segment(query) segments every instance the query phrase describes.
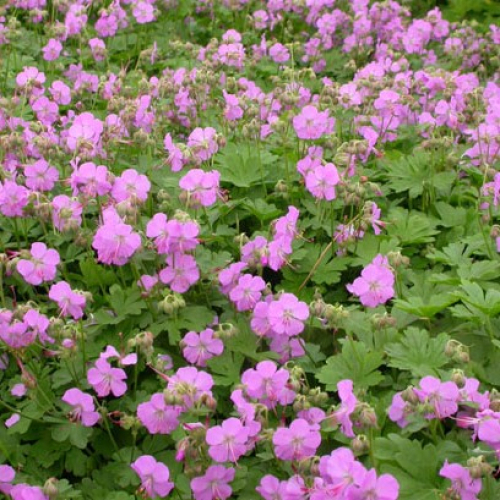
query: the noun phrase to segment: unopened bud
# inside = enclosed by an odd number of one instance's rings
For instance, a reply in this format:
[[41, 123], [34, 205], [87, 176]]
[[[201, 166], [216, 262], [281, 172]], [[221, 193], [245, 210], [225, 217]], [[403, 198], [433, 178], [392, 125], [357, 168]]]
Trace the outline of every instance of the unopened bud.
[[364, 454], [368, 452], [370, 447], [370, 444], [368, 438], [364, 435], [357, 435], [351, 442], [351, 447], [353, 451], [357, 454]]
[[58, 479], [54, 478], [49, 478], [45, 483], [43, 487], [43, 493], [47, 496], [48, 496], [50, 500], [56, 499], [57, 498], [59, 494], [58, 485]]

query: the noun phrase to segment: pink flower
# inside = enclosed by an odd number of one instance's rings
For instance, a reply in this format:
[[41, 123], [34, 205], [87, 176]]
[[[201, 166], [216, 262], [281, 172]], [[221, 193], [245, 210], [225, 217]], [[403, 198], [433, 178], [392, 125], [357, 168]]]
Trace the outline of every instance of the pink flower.
[[153, 457], [149, 455], [143, 455], [131, 464], [131, 468], [137, 473], [141, 480], [142, 484], [140, 489], [150, 498], [154, 498], [159, 497], [163, 498], [167, 496], [175, 486], [169, 479], [170, 471], [166, 465], [158, 461]]
[[309, 140], [320, 139], [323, 135], [332, 133], [335, 125], [335, 120], [329, 117], [328, 110], [321, 112], [320, 113], [314, 105], [307, 105], [302, 109], [301, 113], [293, 118], [293, 126], [299, 138], [302, 139]]
[[76, 166], [70, 178], [70, 184], [73, 190], [73, 195], [76, 196], [80, 193], [90, 198], [94, 198], [98, 196], [103, 196], [109, 193], [112, 187], [108, 179], [109, 177], [108, 168], [102, 165], [97, 166], [91, 162], [87, 162], [77, 166]]
[[5, 422], [5, 426], [8, 428], [12, 427], [20, 421], [21, 417], [19, 414], [15, 413], [14, 412]]
[[66, 391], [61, 400], [73, 407], [70, 416], [71, 420], [74, 421], [81, 422], [84, 427], [91, 427], [99, 421], [100, 417], [99, 413], [95, 411], [94, 399], [90, 395], [83, 392], [77, 388], [73, 388]]
[[337, 169], [334, 164], [328, 163], [323, 166], [317, 166], [307, 174], [305, 181], [307, 190], [318, 199], [323, 199], [330, 201], [336, 198], [336, 193], [335, 186], [340, 182], [340, 178]]
[[139, 174], [135, 169], [127, 169], [120, 176], [115, 179], [112, 190], [111, 195], [118, 203], [126, 200], [130, 200], [134, 202], [143, 202], [147, 200], [148, 194], [151, 187], [151, 183], [145, 175]]
[[451, 489], [461, 500], [478, 500], [477, 496], [480, 492], [482, 487], [482, 481], [480, 478], [474, 479], [471, 476], [469, 470], [457, 463], [451, 464], [446, 461], [439, 473], [439, 475], [452, 481]]
[[173, 143], [170, 133], [164, 137], [164, 146], [165, 150], [169, 153], [169, 155], [166, 161], [167, 164], [170, 165], [172, 171], [176, 172], [180, 171], [183, 167], [186, 160], [183, 153], [181, 149]]
[[220, 271], [219, 276], [219, 284], [221, 285], [220, 289], [223, 294], [229, 295], [232, 289], [236, 287], [241, 275], [241, 273], [247, 266], [247, 264], [243, 262], [238, 262], [230, 265], [226, 268]]
[[218, 145], [216, 139], [216, 129], [209, 127], [203, 129], [198, 127], [192, 131], [188, 138], [187, 146], [191, 149], [195, 157], [201, 162], [210, 159], [218, 150]]
[[144, 1], [138, 1], [135, 5], [132, 11], [133, 15], [136, 20], [138, 24], [144, 24], [152, 22], [155, 20], [154, 11], [154, 6]]
[[289, 498], [287, 489], [288, 481], [281, 481], [275, 477], [271, 475], [267, 475], [261, 478], [260, 485], [256, 487], [256, 491], [266, 500], [284, 500]]
[[89, 112], [85, 112], [75, 118], [71, 126], [68, 131], [67, 139], [66, 140], [68, 148], [73, 152], [82, 150], [87, 151], [93, 156], [96, 152], [96, 148], [100, 140], [101, 135], [103, 131], [103, 124], [101, 120], [97, 119]]
[[104, 224], [97, 230], [92, 243], [92, 247], [98, 251], [98, 261], [108, 264], [113, 264], [119, 266], [126, 264], [141, 245], [141, 239], [139, 235], [133, 231], [132, 226], [124, 224], [114, 209], [111, 207], [103, 211]]
[[17, 484], [10, 489], [10, 494], [13, 500], [49, 500], [49, 497], [45, 495], [40, 487], [27, 485], [28, 484]]
[[277, 458], [288, 461], [299, 460], [308, 457], [313, 456], [321, 443], [321, 435], [318, 430], [313, 427], [305, 420], [300, 418], [293, 421], [289, 428], [280, 428], [274, 433], [272, 441], [274, 446], [274, 450]]
[[209, 172], [205, 172], [200, 169], [191, 169], [185, 176], [180, 179], [179, 184], [180, 188], [186, 191], [191, 208], [195, 208], [202, 206], [207, 207], [212, 205], [216, 202], [219, 191], [219, 187], [220, 173], [215, 170]]
[[383, 474], [378, 478], [375, 469], [371, 469], [365, 473], [361, 480], [356, 481], [355, 485], [349, 489], [346, 498], [348, 500], [397, 500], [399, 495], [399, 485], [395, 478], [389, 474]]
[[50, 93], [55, 102], [60, 105], [68, 105], [71, 101], [71, 89], [63, 82], [58, 80], [53, 82], [49, 90]]
[[379, 254], [374, 259], [368, 266], [363, 269], [361, 276], [355, 280], [352, 284], [347, 285], [347, 290], [360, 298], [361, 304], [367, 307], [375, 307], [386, 302], [394, 296], [394, 284], [395, 280], [393, 272], [389, 268], [387, 258]]
[[71, 230], [80, 227], [82, 220], [81, 214], [83, 209], [81, 203], [75, 199], [72, 199], [64, 195], [57, 195], [52, 201], [52, 220], [55, 227], [62, 232]]
[[25, 384], [21, 383], [19, 384], [15, 384], [12, 388], [10, 392], [12, 396], [19, 397], [23, 397], [27, 392], [27, 388]]
[[337, 387], [338, 392], [341, 403], [340, 408], [335, 411], [332, 415], [335, 421], [341, 425], [341, 430], [344, 435], [351, 438], [354, 438], [353, 425], [350, 418], [356, 407], [357, 403], [357, 399], [353, 393], [353, 382], [347, 379], [338, 382]]
[[61, 311], [61, 316], [71, 316], [75, 319], [80, 319], [83, 315], [83, 310], [86, 304], [86, 300], [84, 296], [78, 293], [73, 292], [68, 283], [64, 281], [61, 281], [52, 285], [49, 291], [49, 298], [57, 303]]
[[245, 387], [246, 394], [250, 397], [256, 399], [270, 409], [275, 408], [277, 404], [288, 405], [294, 401], [296, 393], [288, 387], [288, 383], [290, 376], [289, 372], [284, 368], [278, 369], [276, 364], [272, 361], [262, 361], [257, 364], [255, 368], [246, 370], [243, 374], [241, 380]]
[[51, 191], [59, 178], [59, 173], [57, 169], [50, 166], [48, 162], [42, 159], [40, 159], [34, 163], [25, 167], [24, 172], [26, 179], [26, 186], [33, 190], [46, 192], [47, 191]]
[[159, 272], [159, 278], [162, 283], [169, 285], [172, 291], [179, 293], [185, 293], [193, 284], [197, 282], [200, 276], [196, 261], [194, 257], [190, 255], [180, 254], [177, 253], [167, 258], [167, 267]]
[[99, 397], [105, 397], [112, 393], [115, 397], [119, 397], [126, 393], [127, 387], [126, 383], [123, 381], [127, 379], [126, 373], [121, 368], [114, 368], [104, 359], [100, 358], [95, 362], [95, 366], [88, 371], [87, 375], [87, 379], [89, 383], [94, 389]]
[[271, 327], [276, 333], [291, 336], [299, 335], [304, 329], [304, 322], [309, 318], [309, 308], [306, 303], [299, 301], [295, 295], [290, 293], [283, 293], [278, 300], [270, 303], [268, 310], [269, 323]]
[[245, 274], [240, 277], [236, 286], [230, 291], [229, 296], [232, 302], [236, 304], [238, 311], [245, 311], [253, 309], [261, 297], [261, 293], [266, 287], [266, 283], [261, 277], [248, 274]]
[[209, 328], [200, 332], [199, 334], [193, 331], [187, 333], [184, 337], [181, 344], [183, 346], [183, 355], [187, 361], [198, 366], [202, 367], [206, 366], [206, 361], [212, 358], [212, 357], [221, 355], [224, 349], [224, 345], [221, 339], [214, 337], [214, 331]]
[[288, 48], [280, 43], [274, 43], [269, 50], [269, 55], [274, 62], [279, 63], [284, 63], [290, 59], [290, 54]]
[[144, 425], [150, 434], [169, 434], [175, 430], [179, 424], [178, 416], [181, 414], [182, 408], [177, 406], [166, 405], [163, 393], [152, 394], [150, 401], [139, 404], [137, 408], [137, 415], [142, 424]]
[[236, 418], [230, 418], [222, 422], [222, 426], [215, 426], [207, 430], [206, 441], [209, 446], [209, 454], [211, 458], [217, 462], [227, 462], [225, 461], [237, 462], [240, 457], [246, 453], [247, 449], [246, 444], [249, 437], [249, 429], [243, 426], [240, 420]]
[[24, 214], [24, 209], [28, 202], [28, 198], [29, 190], [13, 181], [7, 180], [2, 184], [0, 181], [0, 213], [8, 217], [22, 217]]
[[193, 367], [184, 367], [179, 369], [178, 369], [175, 375], [171, 376], [168, 382], [167, 389], [171, 391], [175, 394], [183, 398], [186, 407], [190, 408], [204, 395], [212, 397], [211, 389], [214, 383], [212, 376], [204, 371], [199, 371]]
[[59, 58], [61, 52], [63, 47], [61, 43], [57, 40], [51, 38], [46, 45], [42, 48], [43, 54], [43, 59], [47, 61], [53, 61]]
[[7, 465], [0, 465], [0, 491], [7, 496], [12, 488], [11, 482], [12, 483], [16, 475], [15, 471], [11, 466]]
[[215, 466], [210, 466], [203, 476], [192, 479], [190, 485], [195, 500], [226, 500], [232, 495], [232, 488], [227, 484], [233, 480], [235, 475], [235, 469], [233, 468], [226, 469], [224, 466], [217, 465]]
[[431, 404], [434, 408], [434, 413], [427, 414], [426, 418], [434, 418], [443, 419], [451, 416], [457, 412], [460, 395], [457, 385], [453, 382], [444, 382], [432, 376], [426, 376], [419, 383], [420, 389], [413, 389], [422, 403], [427, 402]]
[[57, 271], [57, 266], [60, 262], [60, 258], [58, 252], [53, 249], [48, 249], [44, 243], [36, 242], [32, 244], [30, 252], [32, 258], [29, 260], [23, 259], [19, 260], [16, 267], [18, 271], [27, 283], [34, 285], [39, 285], [44, 282], [50, 281], [54, 279]]

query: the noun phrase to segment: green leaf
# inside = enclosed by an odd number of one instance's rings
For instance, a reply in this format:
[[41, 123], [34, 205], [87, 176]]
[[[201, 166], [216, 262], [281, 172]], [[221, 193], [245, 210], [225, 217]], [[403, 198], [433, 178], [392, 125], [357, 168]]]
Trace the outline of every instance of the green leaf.
[[387, 176], [389, 180], [389, 185], [392, 190], [397, 193], [408, 191], [410, 197], [415, 198], [422, 194], [426, 186], [429, 183], [430, 171], [429, 165], [431, 160], [431, 155], [423, 151], [415, 151], [411, 156], [403, 156], [398, 159], [389, 162], [385, 161], [380, 162], [381, 166], [385, 167]]
[[393, 474], [400, 484], [400, 499], [437, 499], [435, 490], [440, 488], [442, 481], [437, 471], [441, 465], [435, 446], [428, 444], [424, 446], [418, 441], [406, 439], [396, 434], [390, 434], [385, 438], [376, 438], [374, 445], [374, 456], [383, 463], [380, 467], [381, 471]]
[[425, 318], [429, 319], [434, 317], [438, 313], [445, 309], [450, 305], [457, 302], [458, 298], [450, 294], [441, 294], [439, 295], [425, 295], [425, 300], [420, 296], [409, 297], [408, 300], [396, 299], [394, 302], [395, 307], [410, 314], [416, 315], [421, 318]]
[[96, 263], [94, 259], [88, 259], [80, 261], [80, 269], [85, 281], [87, 286], [107, 286], [111, 285], [116, 282], [116, 278], [115, 273], [111, 270], [104, 267]]
[[430, 338], [428, 332], [414, 327], [411, 327], [406, 330], [403, 338], [399, 342], [386, 345], [385, 348], [389, 358], [389, 366], [402, 370], [411, 371], [415, 377], [421, 377], [429, 375], [439, 376], [437, 369], [445, 365], [449, 361], [445, 354], [445, 346], [450, 337], [444, 333], [439, 334], [437, 338]]
[[221, 181], [230, 183], [238, 187], [247, 188], [262, 182], [262, 174], [266, 179], [268, 170], [264, 168], [259, 168], [259, 161], [263, 165], [272, 163], [272, 159], [278, 159], [278, 157], [266, 152], [264, 156], [262, 151], [260, 161], [259, 156], [253, 145], [247, 144], [239, 144], [229, 143], [216, 157], [215, 161], [221, 176]]
[[327, 390], [336, 390], [338, 382], [344, 379], [349, 379], [353, 381], [355, 387], [365, 388], [376, 385], [384, 379], [381, 373], [378, 369], [383, 364], [383, 354], [379, 352], [368, 352], [366, 347], [363, 343], [356, 341], [349, 341], [345, 339], [341, 341], [342, 345], [342, 353], [328, 358], [325, 365], [319, 372], [316, 377], [321, 383], [325, 384]]
[[87, 467], [88, 457], [77, 448], [73, 448], [66, 454], [65, 467], [66, 471], [71, 473], [78, 477], [84, 477], [87, 471]]
[[387, 227], [387, 231], [389, 235], [398, 238], [402, 246], [434, 242], [434, 236], [440, 232], [435, 229], [436, 223], [428, 216], [416, 211], [408, 211], [399, 207], [389, 211], [387, 218], [388, 222]]
[[115, 284], [110, 289], [110, 295], [108, 299], [110, 304], [117, 315], [123, 319], [128, 316], [139, 315], [147, 306], [145, 302], [141, 297], [141, 292], [135, 287], [124, 291], [119, 285]]
[[[487, 316], [494, 317], [500, 313], [500, 291], [493, 289], [489, 289], [485, 292], [479, 284], [463, 279], [460, 288], [463, 290], [455, 292], [455, 294], [465, 305], [472, 315], [475, 314], [481, 313]], [[452, 313], [457, 309], [453, 308]]]
[[441, 219], [438, 225], [446, 227], [465, 226], [467, 218], [467, 209], [460, 207], [454, 207], [451, 205], [442, 201], [440, 201], [435, 203], [434, 207], [435, 207]]
[[231, 386], [238, 383], [240, 380], [240, 371], [245, 358], [241, 353], [236, 352], [232, 352], [226, 349], [222, 355], [211, 359], [207, 361], [208, 368], [213, 377], [216, 384], [222, 386]]

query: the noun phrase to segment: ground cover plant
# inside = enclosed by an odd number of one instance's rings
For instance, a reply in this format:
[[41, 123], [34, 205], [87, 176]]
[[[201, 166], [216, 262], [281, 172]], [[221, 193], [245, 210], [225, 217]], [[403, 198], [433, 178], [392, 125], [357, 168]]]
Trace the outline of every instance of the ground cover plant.
[[437, 7], [415, 18], [405, 2], [356, 0], [7, 0], [0, 8], [0, 497], [27, 500], [176, 498], [180, 500], [294, 500], [497, 499], [500, 449], [500, 231], [498, 207], [500, 200], [500, 28], [494, 25], [447, 21]]

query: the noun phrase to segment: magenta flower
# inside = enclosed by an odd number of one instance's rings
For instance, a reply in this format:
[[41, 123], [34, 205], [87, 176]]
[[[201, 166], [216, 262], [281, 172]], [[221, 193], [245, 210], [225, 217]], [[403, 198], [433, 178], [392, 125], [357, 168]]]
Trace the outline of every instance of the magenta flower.
[[209, 454], [212, 459], [217, 462], [227, 462], [225, 461], [237, 462], [240, 457], [246, 453], [247, 449], [246, 445], [249, 438], [249, 429], [243, 426], [240, 420], [236, 418], [229, 418], [222, 422], [222, 426], [215, 426], [207, 430], [206, 441], [209, 446]]
[[439, 473], [439, 475], [452, 481], [451, 488], [452, 492], [456, 494], [461, 500], [478, 500], [477, 496], [480, 492], [482, 487], [482, 481], [480, 478], [474, 479], [471, 476], [469, 470], [457, 463], [451, 464], [446, 461]]
[[310, 193], [318, 199], [323, 199], [330, 201], [336, 198], [336, 193], [335, 186], [340, 182], [340, 178], [337, 169], [334, 164], [328, 162], [325, 166], [317, 166], [307, 174], [305, 181], [306, 187]]
[[277, 458], [288, 461], [299, 460], [308, 457], [313, 456], [321, 443], [321, 434], [315, 427], [310, 425], [306, 420], [300, 418], [293, 421], [289, 428], [278, 428], [274, 434], [272, 440]]
[[350, 418], [356, 407], [357, 403], [357, 399], [353, 393], [353, 381], [346, 379], [338, 382], [337, 387], [339, 397], [341, 401], [341, 405], [332, 415], [335, 421], [340, 424], [342, 433], [347, 437], [354, 438], [353, 425]]
[[236, 286], [229, 292], [229, 297], [236, 306], [239, 312], [253, 309], [261, 297], [261, 293], [266, 287], [266, 283], [261, 277], [248, 274], [245, 274], [240, 277]]
[[229, 468], [227, 470], [224, 466], [216, 465], [209, 467], [203, 476], [192, 479], [190, 485], [195, 500], [226, 500], [232, 495], [232, 489], [228, 483], [234, 480], [235, 472], [235, 468]]
[[199, 243], [198, 237], [200, 230], [198, 223], [190, 220], [186, 221], [181, 221], [173, 219], [166, 223], [168, 236], [168, 246], [169, 250], [168, 253], [184, 253], [195, 249]]
[[10, 493], [12, 500], [49, 500], [49, 497], [43, 493], [43, 491], [40, 487], [36, 486], [32, 486], [25, 484], [18, 484], [13, 486]]
[[93, 155], [96, 151], [96, 147], [100, 140], [101, 135], [103, 131], [103, 124], [101, 120], [97, 119], [88, 111], [76, 116], [68, 132], [66, 142], [70, 151], [78, 151], [83, 150], [88, 151]]
[[183, 346], [183, 355], [187, 361], [200, 367], [206, 367], [206, 361], [212, 358], [212, 357], [221, 355], [224, 349], [224, 343], [218, 338], [214, 337], [214, 331], [209, 328], [200, 332], [199, 334], [193, 331], [187, 333], [184, 337], [181, 344]]
[[389, 268], [387, 258], [379, 254], [374, 259], [370, 264], [363, 269], [360, 277], [346, 287], [349, 292], [359, 297], [362, 305], [369, 307], [375, 307], [386, 302], [394, 296], [394, 284], [395, 280], [393, 272]]
[[333, 486], [333, 491], [341, 497], [352, 488], [355, 483], [361, 483], [367, 471], [362, 464], [356, 460], [352, 451], [349, 448], [341, 447], [336, 449], [329, 455], [321, 457], [319, 465], [320, 474], [327, 484]]
[[15, 471], [11, 466], [7, 465], [0, 465], [0, 491], [7, 496], [12, 488], [12, 483], [16, 475]]
[[194, 367], [185, 367], [178, 369], [175, 375], [171, 376], [168, 382], [167, 389], [172, 391], [177, 395], [183, 398], [184, 404], [189, 409], [205, 395], [211, 397], [212, 397], [211, 388], [213, 387], [214, 383], [212, 376], [204, 371], [199, 371]]
[[73, 291], [70, 287], [68, 283], [64, 281], [61, 281], [52, 285], [49, 291], [49, 298], [57, 303], [60, 309], [61, 316], [71, 316], [75, 319], [80, 319], [83, 315], [83, 310], [86, 305], [86, 300], [84, 296]]
[[284, 293], [279, 296], [278, 301], [274, 301], [269, 304], [268, 313], [269, 323], [271, 327], [276, 333], [291, 336], [299, 335], [304, 329], [304, 323], [309, 317], [309, 308], [306, 303], [299, 301], [295, 295], [290, 293]]
[[300, 139], [311, 140], [320, 139], [323, 135], [332, 133], [335, 125], [335, 120], [329, 117], [328, 111], [319, 112], [315, 106], [307, 105], [302, 109], [301, 113], [293, 118], [293, 126], [297, 135]]
[[135, 4], [132, 13], [138, 24], [144, 24], [152, 22], [155, 20], [154, 11], [154, 7], [149, 3], [145, 1], [140, 1]]
[[104, 224], [100, 226], [95, 235], [91, 246], [98, 251], [98, 261], [108, 264], [113, 264], [119, 266], [126, 264], [141, 245], [141, 239], [139, 235], [133, 231], [132, 226], [125, 224], [113, 208], [111, 207], [103, 211]]
[[95, 362], [95, 366], [88, 371], [87, 376], [87, 380], [94, 389], [99, 397], [106, 397], [111, 393], [116, 397], [122, 396], [127, 390], [127, 386], [124, 381], [127, 377], [126, 373], [121, 368], [114, 368], [104, 359], [100, 358]]
[[166, 261], [167, 267], [160, 271], [159, 278], [162, 283], [169, 285], [172, 291], [179, 293], [185, 293], [193, 284], [197, 282], [200, 276], [199, 270], [194, 257], [190, 255], [178, 254], [178, 253], [168, 257]]
[[249, 369], [244, 372], [241, 380], [245, 387], [246, 394], [251, 398], [256, 399], [270, 409], [275, 408], [277, 404], [288, 405], [294, 401], [296, 393], [288, 387], [288, 383], [290, 376], [289, 372], [284, 368], [278, 369], [276, 364], [273, 361], [267, 360], [258, 363], [255, 369]]
[[134, 202], [143, 202], [147, 200], [148, 194], [151, 187], [151, 183], [145, 175], [139, 173], [133, 169], [129, 169], [124, 171], [121, 175], [115, 179], [111, 193], [112, 196], [118, 203], [127, 200], [131, 200]]
[[73, 195], [76, 196], [80, 193], [90, 198], [93, 198], [97, 196], [103, 196], [109, 193], [112, 187], [108, 179], [109, 175], [108, 169], [102, 165], [97, 166], [91, 162], [87, 162], [77, 166], [75, 164], [75, 168], [70, 178], [70, 184], [73, 190]]
[[243, 262], [237, 262], [230, 265], [226, 268], [220, 271], [219, 276], [220, 289], [223, 294], [229, 295], [231, 291], [237, 284], [240, 278], [242, 272], [247, 266], [247, 264]]
[[77, 228], [81, 226], [82, 220], [81, 213], [82, 215], [82, 206], [80, 202], [75, 199], [72, 199], [65, 195], [57, 195], [52, 201], [52, 220], [55, 227], [62, 232]]
[[260, 485], [256, 487], [256, 491], [266, 500], [283, 500], [289, 498], [287, 487], [288, 484], [287, 481], [281, 481], [275, 477], [271, 475], [267, 475], [261, 478]]
[[199, 162], [205, 161], [211, 158], [218, 150], [218, 145], [216, 139], [216, 130], [211, 127], [204, 128], [204, 129], [197, 127], [191, 133], [188, 138], [187, 146], [192, 150], [193, 155], [197, 158]]
[[399, 427], [403, 428], [407, 426], [409, 422], [408, 422], [407, 418], [411, 412], [410, 404], [403, 399], [400, 392], [394, 395], [391, 404], [388, 411], [388, 415], [391, 420], [396, 423]]
[[375, 469], [372, 469], [367, 471], [363, 478], [355, 483], [355, 486], [349, 489], [346, 496], [346, 500], [397, 500], [399, 495], [399, 485], [395, 478], [389, 474], [383, 474], [378, 478]]
[[27, 283], [34, 285], [39, 285], [43, 282], [54, 280], [57, 270], [57, 266], [60, 261], [59, 253], [53, 249], [48, 249], [44, 243], [36, 242], [32, 244], [30, 252], [32, 258], [29, 260], [23, 259], [19, 260], [16, 267], [18, 271]]
[[166, 497], [174, 487], [173, 483], [169, 481], [170, 471], [166, 465], [158, 461], [153, 457], [149, 455], [143, 455], [131, 464], [131, 468], [137, 473], [141, 480], [142, 484], [140, 490], [146, 494], [149, 498]]
[[179, 424], [178, 416], [181, 414], [182, 408], [177, 406], [166, 405], [163, 393], [152, 394], [150, 401], [139, 404], [137, 408], [137, 415], [142, 424], [144, 425], [150, 434], [169, 434], [175, 430]]
[[22, 217], [24, 214], [24, 209], [28, 203], [29, 190], [25, 187], [20, 185], [13, 181], [7, 180], [2, 184], [0, 181], [0, 213], [8, 217]]
[[51, 38], [46, 45], [42, 48], [43, 54], [43, 59], [47, 61], [53, 61], [59, 58], [61, 52], [63, 48], [61, 43], [57, 40]]
[[26, 186], [32, 190], [44, 192], [52, 190], [59, 177], [59, 173], [57, 169], [53, 167], [51, 167], [47, 161], [41, 159], [31, 164], [24, 167], [24, 174], [26, 178]]
[[196, 208], [200, 206], [208, 207], [212, 205], [216, 202], [219, 191], [219, 187], [220, 173], [215, 170], [209, 172], [205, 172], [200, 169], [192, 169], [183, 177], [179, 180], [179, 187], [186, 191], [191, 207]]
[[419, 383], [420, 389], [413, 389], [422, 403], [429, 402], [434, 408], [434, 412], [426, 415], [426, 418], [432, 419], [433, 418], [443, 419], [451, 416], [457, 412], [458, 408], [458, 402], [460, 398], [460, 393], [457, 385], [453, 382], [444, 382], [432, 376], [426, 376]]
[[70, 420], [77, 422], [81, 422], [84, 427], [92, 427], [99, 421], [100, 417], [99, 413], [95, 411], [94, 399], [90, 395], [83, 392], [77, 388], [73, 388], [66, 391], [61, 400], [73, 407], [72, 411], [70, 413]]

